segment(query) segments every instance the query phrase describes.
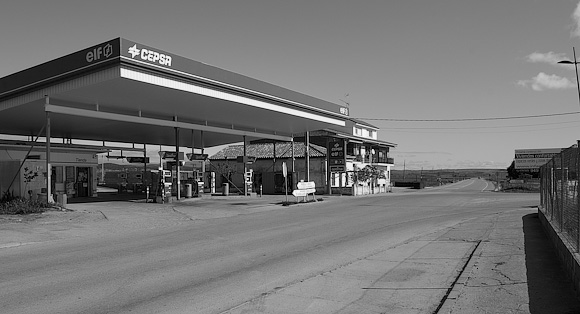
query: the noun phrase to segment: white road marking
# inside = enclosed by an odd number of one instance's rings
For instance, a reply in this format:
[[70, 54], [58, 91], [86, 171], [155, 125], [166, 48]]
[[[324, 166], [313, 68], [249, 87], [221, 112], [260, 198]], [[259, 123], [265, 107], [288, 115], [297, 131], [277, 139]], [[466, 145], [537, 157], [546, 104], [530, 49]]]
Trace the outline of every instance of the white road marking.
[[488, 181], [484, 181], [486, 182], [486, 186], [480, 191], [483, 192], [488, 188], [489, 185], [489, 182]]

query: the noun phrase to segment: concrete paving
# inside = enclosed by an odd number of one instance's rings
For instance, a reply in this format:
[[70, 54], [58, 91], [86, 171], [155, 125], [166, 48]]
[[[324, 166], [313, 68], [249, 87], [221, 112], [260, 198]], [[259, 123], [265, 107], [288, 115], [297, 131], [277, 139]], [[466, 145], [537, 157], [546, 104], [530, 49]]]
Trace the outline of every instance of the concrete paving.
[[[242, 196], [187, 198], [169, 203], [146, 203], [144, 197], [126, 194], [121, 196], [122, 201], [118, 201], [119, 197], [105, 195], [87, 202], [68, 203], [65, 210], [51, 210], [40, 214], [5, 216], [0, 216], [0, 248], [12, 247], [42, 242], [69, 239], [79, 237], [94, 237], [142, 229], [150, 229], [175, 226], [210, 219], [216, 219], [272, 210], [283, 210], [293, 206], [303, 206], [309, 204], [299, 204], [288, 206], [281, 206], [285, 199], [284, 195], [271, 195], [260, 197], [246, 197]], [[318, 197], [324, 199], [334, 197]]]
[[501, 213], [484, 221], [476, 221], [459, 225], [455, 228], [460, 232], [479, 229], [476, 224], [492, 223], [492, 227], [486, 235], [481, 237], [481, 241], [441, 307], [437, 313], [580, 313], [580, 302], [573, 290], [571, 281], [566, 277], [561, 264], [538, 219], [537, 209], [521, 209]]
[[574, 293], [571, 283], [566, 277], [554, 251], [547, 239], [537, 217], [537, 209], [513, 209], [497, 214], [467, 221], [448, 229], [424, 236], [335, 270], [249, 302], [232, 310], [227, 313], [426, 313], [580, 313], [580, 302]]
[[[206, 195], [202, 197], [186, 198], [168, 203], [146, 203], [145, 196], [128, 193], [121, 194], [107, 192], [99, 194], [99, 198], [70, 199], [66, 207], [67, 211], [61, 210], [51, 210], [41, 214], [6, 216], [0, 215], [0, 248], [12, 247], [35, 243], [80, 237], [93, 237], [112, 234], [129, 230], [161, 228], [210, 219], [216, 219], [272, 210], [284, 210], [297, 206], [317, 206], [314, 202], [305, 203], [291, 195], [268, 195], [248, 197], [235, 195], [225, 196], [216, 196]], [[340, 199], [341, 195], [317, 195], [317, 199], [323, 202], [329, 202]], [[406, 193], [417, 191], [404, 188], [393, 188], [393, 193]], [[287, 201], [293, 204], [289, 206], [282, 206]]]
[[[420, 237], [353, 263], [248, 302], [228, 313], [248, 313], [257, 311], [261, 313], [580, 313], [580, 304], [540, 224], [535, 207], [500, 211], [496, 214], [470, 220], [440, 231]], [[289, 210], [292, 206], [282, 206], [285, 195], [247, 198], [237, 196], [187, 199], [167, 204], [156, 204], [139, 201], [79, 203], [67, 205], [72, 212], [51, 211], [41, 215], [0, 217], [0, 249], [47, 241], [55, 241], [75, 237], [96, 236], [113, 233], [120, 228], [129, 229], [157, 228], [272, 210]], [[341, 196], [320, 196], [321, 203], [339, 201]], [[413, 306], [413, 304], [434, 304], [427, 309]], [[293, 206], [317, 206], [316, 202]], [[394, 193], [410, 192], [395, 189]], [[306, 303], [305, 299], [317, 301]]]

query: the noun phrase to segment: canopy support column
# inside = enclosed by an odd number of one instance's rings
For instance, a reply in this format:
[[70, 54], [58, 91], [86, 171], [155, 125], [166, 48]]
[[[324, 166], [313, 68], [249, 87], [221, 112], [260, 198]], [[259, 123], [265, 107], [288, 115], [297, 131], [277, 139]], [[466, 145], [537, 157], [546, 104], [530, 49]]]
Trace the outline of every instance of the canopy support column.
[[309, 136], [309, 132], [308, 130], [305, 134], [305, 153], [304, 151], [305, 157], [306, 176], [306, 180], [304, 181], [309, 182], [310, 180], [310, 160], [309, 151], [310, 141]]
[[248, 194], [247, 174], [247, 140], [245, 134], [243, 137], [243, 167], [244, 171], [243, 176], [244, 192], [244, 196], [247, 196]]
[[[331, 150], [330, 145], [330, 140], [327, 136], [326, 141], [327, 154], [326, 159], [326, 176], [327, 192], [330, 196], [332, 193], [332, 173], [330, 167], [330, 155]], [[342, 174], [343, 173], [339, 174], [342, 175]]]
[[[204, 148], [204, 132], [202, 129], [200, 132], [200, 138], [201, 154], [204, 154], [205, 149]], [[202, 175], [205, 176], [206, 166], [206, 162], [205, 158], [202, 162]]]
[[[52, 180], [51, 161], [50, 157], [51, 153], [50, 140], [51, 142], [51, 129], [50, 116], [50, 112], [46, 111], [46, 129], [45, 131], [46, 141], [46, 185], [47, 203], [54, 203], [52, 196]], [[48, 94], [45, 97], [45, 105], [47, 106], [50, 104]]]
[[143, 148], [144, 166], [142, 180], [142, 189], [143, 191], [147, 191], [147, 183], [146, 179], [147, 167], [147, 155], [146, 144], [143, 144]]
[[192, 157], [195, 152], [194, 148], [195, 144], [194, 135], [194, 131], [192, 128], [191, 133], [191, 151]]
[[179, 139], [179, 131], [180, 131], [179, 127], [175, 127], [175, 141], [176, 153], [175, 157], [176, 171], [176, 182], [175, 180], [176, 196], [177, 200], [179, 200], [181, 195], [180, 194], [180, 162], [179, 157], [180, 153], [179, 146], [180, 146]]
[[291, 141], [291, 155], [292, 177], [292, 184], [293, 182], [294, 186], [297, 181], [297, 177], [295, 169], [295, 159], [294, 140], [294, 136], [292, 136]]

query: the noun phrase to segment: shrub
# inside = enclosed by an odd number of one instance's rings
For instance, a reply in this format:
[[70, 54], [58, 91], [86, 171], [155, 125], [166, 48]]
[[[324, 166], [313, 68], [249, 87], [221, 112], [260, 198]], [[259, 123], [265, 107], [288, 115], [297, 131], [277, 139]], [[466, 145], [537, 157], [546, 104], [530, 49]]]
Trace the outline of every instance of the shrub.
[[0, 215], [21, 215], [37, 213], [41, 213], [46, 211], [50, 209], [50, 205], [36, 200], [28, 200], [20, 198], [14, 198], [7, 201], [0, 202]]
[[17, 197], [15, 196], [13, 191], [8, 191], [8, 190], [3, 193], [1, 198], [0, 199], [0, 203], [4, 203], [17, 199]]

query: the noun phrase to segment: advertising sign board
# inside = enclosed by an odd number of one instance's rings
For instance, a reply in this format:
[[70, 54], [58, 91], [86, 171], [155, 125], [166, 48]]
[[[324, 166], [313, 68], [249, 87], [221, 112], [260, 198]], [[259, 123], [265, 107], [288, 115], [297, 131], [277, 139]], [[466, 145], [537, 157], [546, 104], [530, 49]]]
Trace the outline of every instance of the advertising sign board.
[[563, 150], [560, 148], [551, 148], [547, 149], [519, 149], [515, 150], [515, 168], [519, 170], [534, 170], [538, 169], [552, 159], [555, 155], [560, 153]]

